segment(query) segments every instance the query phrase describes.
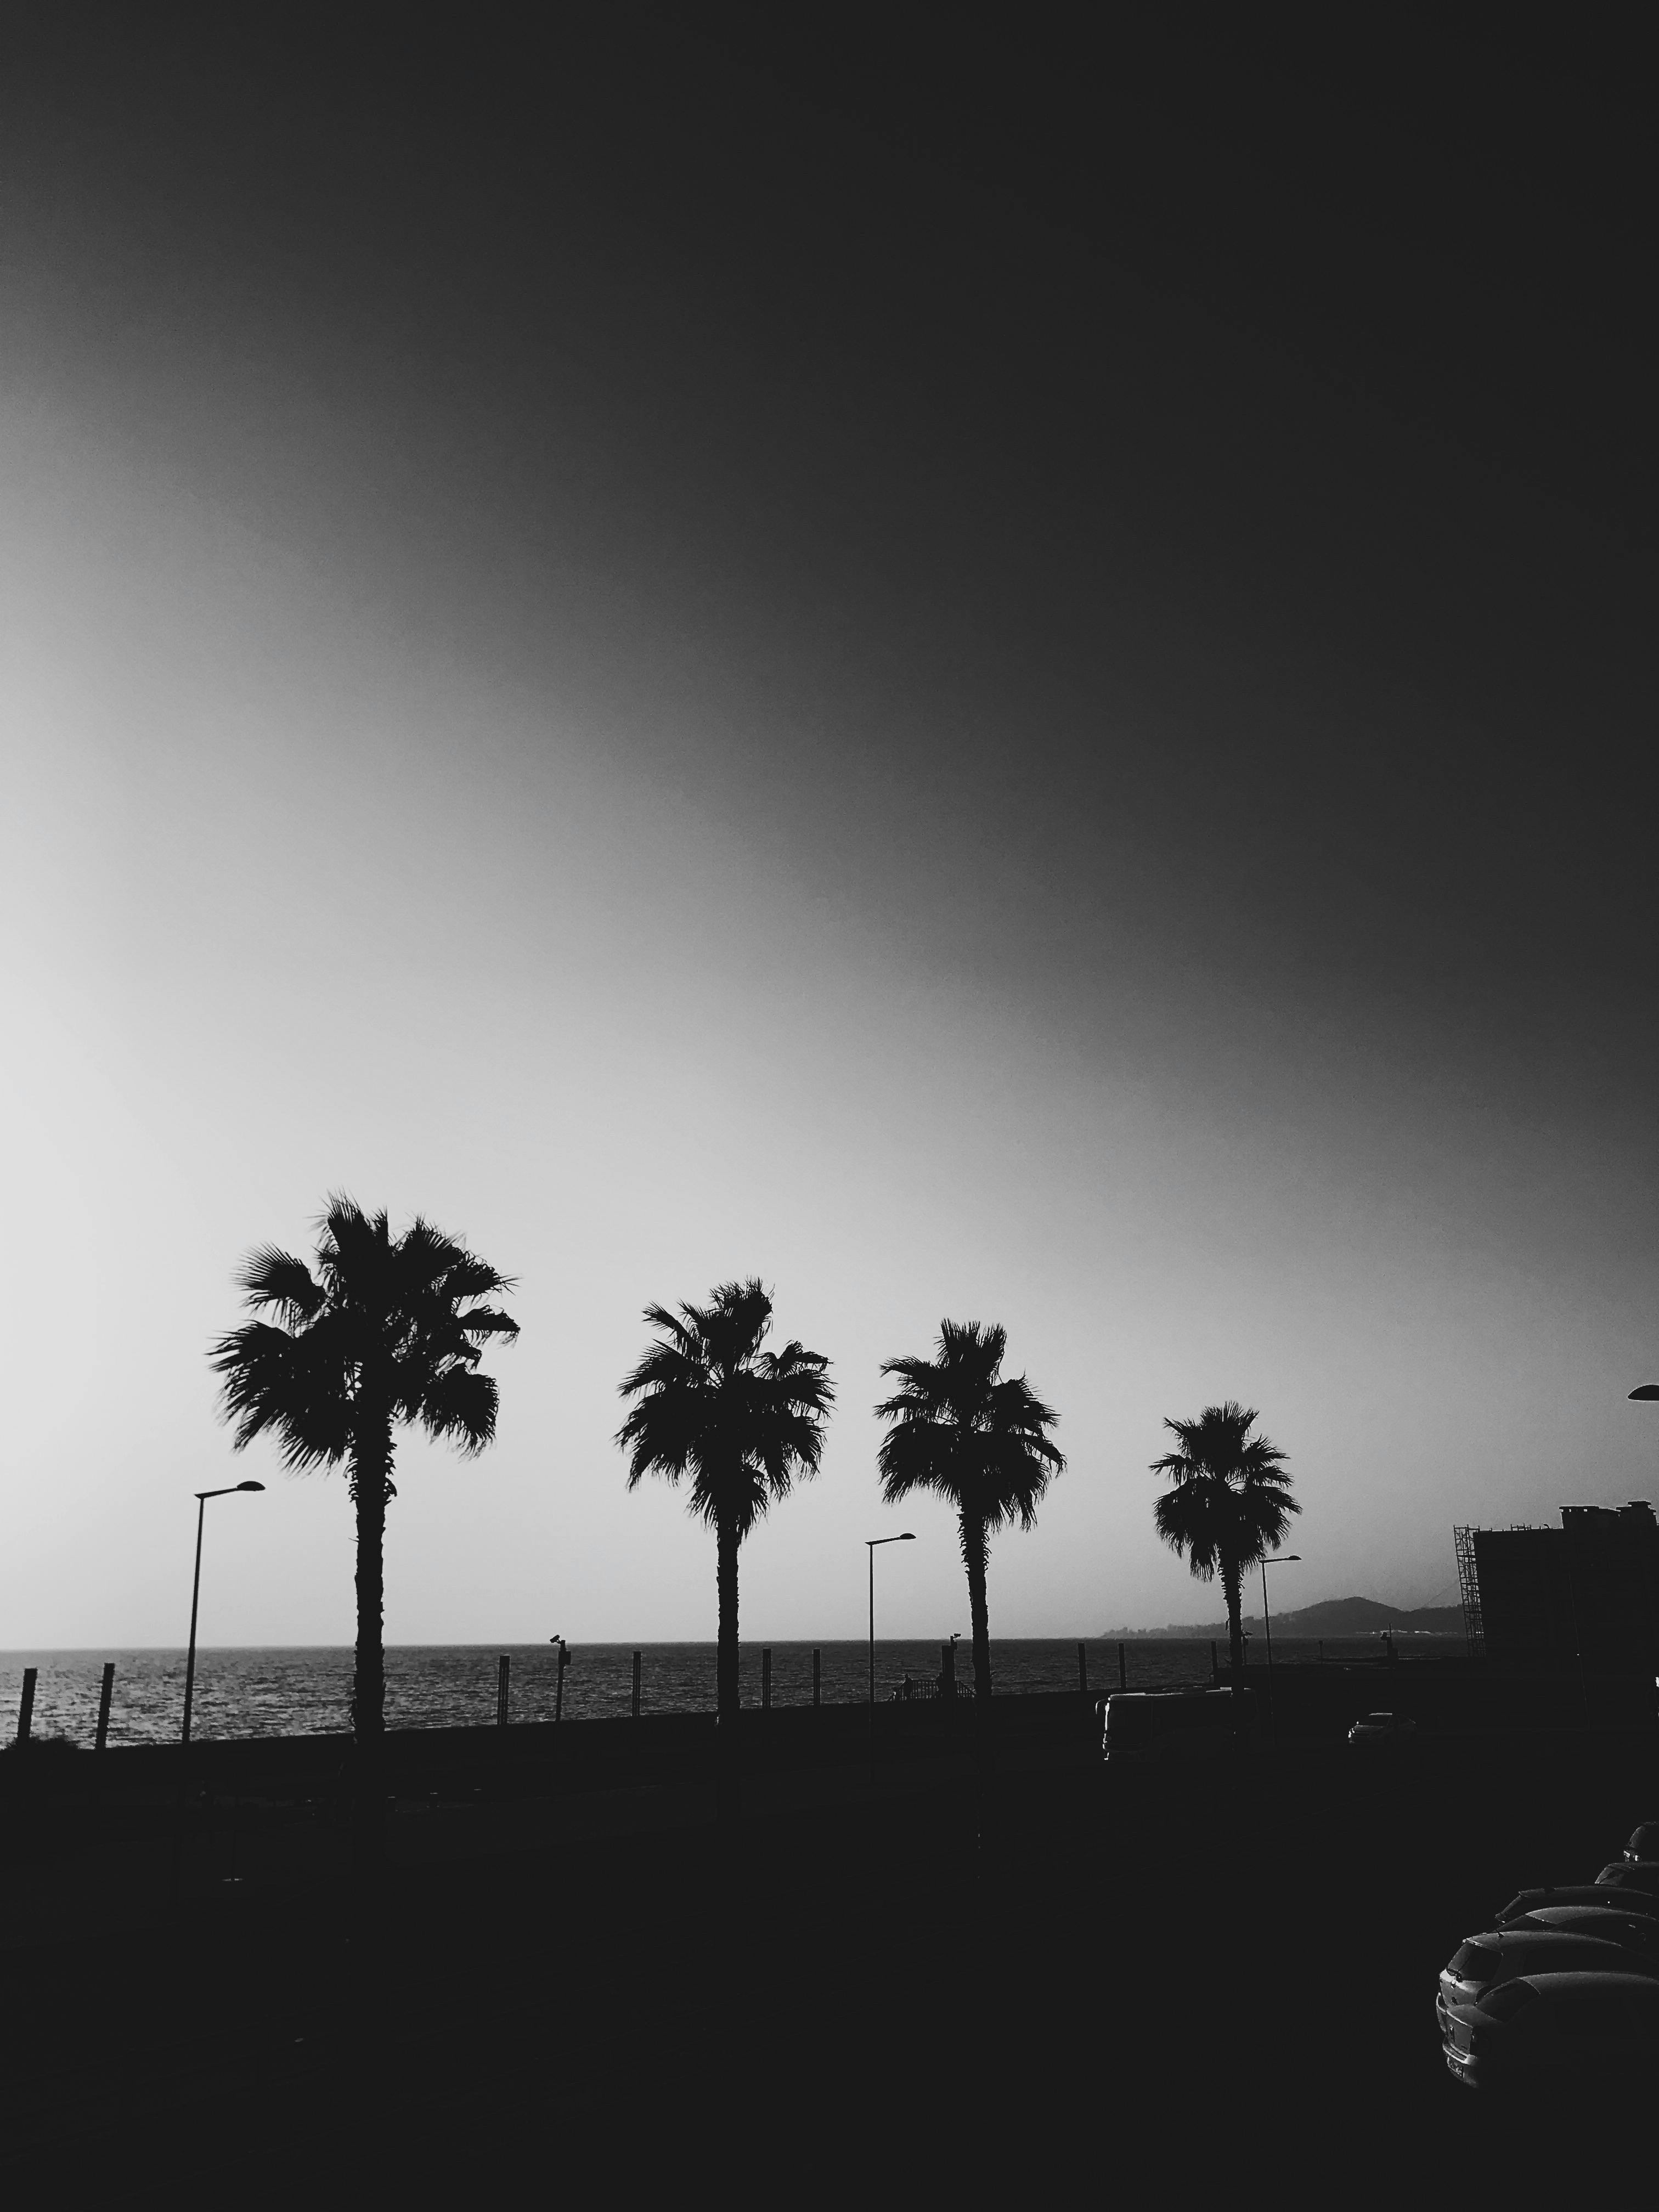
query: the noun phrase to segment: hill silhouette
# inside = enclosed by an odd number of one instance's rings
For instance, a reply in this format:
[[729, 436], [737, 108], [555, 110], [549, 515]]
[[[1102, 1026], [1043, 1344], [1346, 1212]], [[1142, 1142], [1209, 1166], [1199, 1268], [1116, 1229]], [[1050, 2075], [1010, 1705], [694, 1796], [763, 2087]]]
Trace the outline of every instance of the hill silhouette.
[[[1273, 1613], [1273, 1632], [1289, 1638], [1332, 1638], [1371, 1635], [1390, 1628], [1401, 1632], [1462, 1636], [1466, 1631], [1461, 1606], [1402, 1608], [1358, 1595], [1319, 1602], [1300, 1609]], [[1102, 1632], [1106, 1640], [1137, 1638], [1224, 1638], [1228, 1632], [1225, 1619], [1211, 1623], [1172, 1625], [1152, 1630], [1109, 1629]], [[1247, 1613], [1243, 1623], [1247, 1632], [1262, 1632], [1262, 1617]]]

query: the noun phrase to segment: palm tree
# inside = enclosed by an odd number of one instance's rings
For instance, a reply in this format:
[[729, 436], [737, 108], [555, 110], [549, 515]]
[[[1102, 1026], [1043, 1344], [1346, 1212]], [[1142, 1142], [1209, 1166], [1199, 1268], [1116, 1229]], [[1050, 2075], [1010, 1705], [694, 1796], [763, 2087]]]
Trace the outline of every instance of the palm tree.
[[716, 1285], [706, 1306], [682, 1304], [677, 1314], [656, 1304], [643, 1316], [659, 1334], [619, 1386], [621, 1396], [635, 1401], [615, 1440], [629, 1455], [628, 1486], [631, 1491], [647, 1473], [690, 1483], [688, 1509], [712, 1527], [716, 1536], [718, 1622], [717, 1673], [718, 1805], [722, 1820], [736, 1816], [740, 1784], [735, 1749], [738, 1709], [738, 1551], [772, 1501], [787, 1496], [796, 1476], [810, 1477], [819, 1468], [827, 1415], [835, 1398], [827, 1359], [793, 1340], [778, 1353], [762, 1349], [774, 1313], [771, 1299], [757, 1279]]
[[1290, 1495], [1290, 1476], [1282, 1471], [1287, 1456], [1262, 1435], [1249, 1434], [1259, 1417], [1257, 1411], [1229, 1401], [1205, 1408], [1195, 1421], [1165, 1420], [1164, 1425], [1176, 1437], [1178, 1448], [1153, 1462], [1151, 1472], [1170, 1478], [1174, 1486], [1158, 1499], [1154, 1510], [1158, 1534], [1180, 1555], [1185, 1553], [1193, 1576], [1206, 1583], [1220, 1575], [1228, 1613], [1231, 1669], [1237, 1677], [1244, 1663], [1240, 1591], [1243, 1571], [1282, 1544], [1300, 1507]]
[[1001, 1376], [1006, 1333], [999, 1326], [942, 1322], [936, 1359], [903, 1358], [885, 1361], [880, 1372], [901, 1377], [901, 1387], [875, 1410], [891, 1425], [878, 1455], [884, 1500], [891, 1504], [921, 1489], [943, 1496], [956, 1511], [969, 1587], [975, 1682], [976, 1748], [982, 1765], [988, 1758], [991, 1680], [987, 1595], [987, 1539], [1016, 1518], [1029, 1531], [1050, 1480], [1065, 1468], [1064, 1456], [1045, 1435], [1058, 1416], [1036, 1396], [1024, 1379]]
[[276, 1317], [252, 1321], [222, 1337], [210, 1354], [238, 1451], [270, 1430], [290, 1472], [345, 1464], [356, 1517], [356, 1644], [352, 1717], [358, 1778], [357, 1860], [361, 1868], [377, 1856], [383, 1798], [380, 1756], [384, 1733], [383, 1547], [386, 1504], [393, 1495], [394, 1425], [416, 1423], [473, 1456], [495, 1438], [498, 1386], [478, 1365], [491, 1337], [517, 1338], [518, 1324], [486, 1300], [513, 1287], [512, 1280], [419, 1218], [394, 1240], [385, 1211], [370, 1217], [346, 1196], [333, 1195], [319, 1221], [314, 1273], [301, 1259], [267, 1245], [253, 1250], [238, 1279], [251, 1309]]

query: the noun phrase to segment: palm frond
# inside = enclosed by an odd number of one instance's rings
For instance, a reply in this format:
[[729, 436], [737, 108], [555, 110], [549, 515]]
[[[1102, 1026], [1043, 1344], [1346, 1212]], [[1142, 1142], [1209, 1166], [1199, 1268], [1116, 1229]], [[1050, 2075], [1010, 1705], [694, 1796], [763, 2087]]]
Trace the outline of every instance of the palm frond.
[[1065, 1468], [1064, 1455], [1045, 1434], [1059, 1417], [1032, 1392], [1025, 1378], [1001, 1376], [1007, 1338], [1000, 1325], [942, 1322], [935, 1360], [903, 1357], [884, 1362], [881, 1372], [898, 1377], [902, 1386], [877, 1407], [878, 1415], [890, 1424], [877, 1455], [885, 1501], [893, 1504], [916, 1491], [928, 1490], [947, 1499], [977, 1526], [991, 1533], [1015, 1519], [1029, 1530], [1050, 1480]]
[[707, 1415], [701, 1393], [689, 1382], [678, 1385], [640, 1385], [645, 1394], [629, 1413], [614, 1438], [618, 1447], [629, 1454], [628, 1486], [633, 1489], [647, 1474], [658, 1474], [674, 1483], [692, 1466]]
[[301, 1260], [270, 1244], [253, 1249], [235, 1279], [246, 1293], [246, 1304], [255, 1310], [275, 1306], [291, 1324], [310, 1321], [320, 1308], [326, 1293]]
[[916, 1492], [930, 1491], [958, 1505], [963, 1500], [963, 1478], [957, 1465], [957, 1436], [943, 1425], [920, 1420], [900, 1420], [888, 1431], [878, 1449], [878, 1467], [884, 1503], [896, 1504]]
[[331, 1266], [356, 1268], [361, 1273], [368, 1273], [385, 1260], [390, 1250], [389, 1221], [385, 1210], [371, 1216], [345, 1194], [332, 1194], [317, 1225], [319, 1231], [319, 1257]]
[[458, 1300], [509, 1295], [518, 1288], [518, 1278], [507, 1276], [463, 1248], [446, 1278], [447, 1294]]
[[432, 1379], [422, 1395], [418, 1417], [430, 1437], [456, 1443], [464, 1456], [475, 1456], [495, 1440], [499, 1405], [499, 1389], [493, 1377], [460, 1367], [451, 1368]]
[[332, 1194], [319, 1223], [315, 1273], [272, 1246], [252, 1252], [240, 1277], [252, 1305], [275, 1308], [282, 1325], [254, 1323], [220, 1339], [210, 1356], [222, 1381], [222, 1404], [239, 1449], [267, 1431], [276, 1437], [286, 1464], [299, 1467], [386, 1451], [386, 1441], [358, 1437], [359, 1419], [416, 1421], [471, 1453], [493, 1437], [497, 1404], [495, 1384], [477, 1373], [484, 1346], [494, 1338], [516, 1339], [518, 1326], [501, 1309], [471, 1303], [504, 1288], [509, 1279], [420, 1218], [395, 1240], [385, 1211], [370, 1215], [343, 1194]]
[[494, 1308], [475, 1307], [468, 1310], [459, 1316], [459, 1326], [468, 1336], [499, 1334], [515, 1340], [520, 1334], [520, 1325], [504, 1312]]
[[274, 1433], [284, 1465], [294, 1470], [341, 1462], [351, 1449], [351, 1395], [315, 1329], [297, 1334], [266, 1322], [250, 1322], [221, 1338], [210, 1352], [210, 1364], [224, 1379], [221, 1398], [224, 1416], [234, 1423], [233, 1448], [240, 1451], [267, 1430]]
[[769, 1506], [820, 1466], [824, 1424], [835, 1396], [827, 1360], [793, 1340], [775, 1354], [760, 1348], [771, 1324], [772, 1301], [757, 1278], [718, 1285], [702, 1306], [685, 1302], [675, 1312], [658, 1304], [647, 1308], [645, 1319], [659, 1334], [621, 1382], [620, 1394], [633, 1403], [614, 1441], [628, 1455], [628, 1487], [653, 1473], [675, 1484], [688, 1480], [688, 1510], [714, 1524], [727, 1523], [742, 1540]]
[[690, 1385], [701, 1376], [701, 1364], [695, 1350], [672, 1341], [650, 1346], [618, 1386], [618, 1395], [627, 1399], [645, 1392]]
[[1258, 1411], [1231, 1400], [1204, 1408], [1195, 1421], [1164, 1420], [1178, 1447], [1153, 1462], [1151, 1471], [1170, 1480], [1173, 1486], [1158, 1500], [1153, 1511], [1158, 1534], [1179, 1554], [1184, 1553], [1194, 1575], [1207, 1582], [1218, 1572], [1237, 1573], [1282, 1543], [1300, 1506], [1291, 1494], [1291, 1476], [1284, 1471], [1287, 1455], [1264, 1436], [1250, 1434], [1259, 1418]]

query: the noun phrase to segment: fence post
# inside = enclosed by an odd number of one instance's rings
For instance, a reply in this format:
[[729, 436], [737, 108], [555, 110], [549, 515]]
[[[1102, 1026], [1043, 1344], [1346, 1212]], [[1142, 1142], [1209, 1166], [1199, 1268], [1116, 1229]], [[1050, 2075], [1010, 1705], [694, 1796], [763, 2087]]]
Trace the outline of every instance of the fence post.
[[1086, 1700], [1088, 1692], [1088, 1682], [1085, 1644], [1080, 1639], [1077, 1644], [1079, 1694]]
[[33, 1712], [38, 1674], [38, 1668], [30, 1667], [24, 1669], [19, 1711], [16, 1741], [21, 1746], [30, 1741]]
[[1127, 1646], [1122, 1641], [1118, 1644], [1118, 1656], [1121, 1690], [1127, 1690]]
[[496, 1723], [499, 1727], [506, 1727], [508, 1719], [510, 1660], [508, 1655], [501, 1655], [498, 1662]]
[[941, 1645], [941, 1660], [940, 1686], [942, 1697], [947, 1700], [953, 1701], [956, 1696], [955, 1645], [954, 1642]]
[[812, 1703], [815, 1709], [821, 1704], [821, 1650], [815, 1647], [812, 1653]]
[[641, 1716], [641, 1653], [636, 1649], [633, 1653], [632, 1664], [632, 1684], [631, 1717], [637, 1719]]
[[100, 1753], [106, 1748], [115, 1666], [112, 1661], [104, 1663], [94, 1748]]
[[1212, 1638], [1210, 1644], [1212, 1664], [1212, 1683], [1218, 1680], [1219, 1673], [1217, 1652], [1217, 1639]]
[[763, 1647], [762, 1656], [762, 1711], [769, 1711], [771, 1701], [772, 1652], [770, 1647]]

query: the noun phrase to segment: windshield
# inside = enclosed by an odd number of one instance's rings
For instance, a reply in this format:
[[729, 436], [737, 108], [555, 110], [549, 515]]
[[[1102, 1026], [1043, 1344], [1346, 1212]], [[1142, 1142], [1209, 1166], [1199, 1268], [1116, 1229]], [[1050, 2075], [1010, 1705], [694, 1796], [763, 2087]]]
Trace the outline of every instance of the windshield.
[[1511, 1980], [1489, 1991], [1481, 2000], [1481, 2009], [1491, 2018], [1501, 2022], [1508, 2020], [1536, 1998], [1537, 1992], [1531, 1984], [1524, 1980]]
[[1484, 1983], [1494, 1979], [1501, 1969], [1501, 1953], [1494, 1947], [1467, 1941], [1454, 1955], [1448, 1971], [1459, 1978]]

